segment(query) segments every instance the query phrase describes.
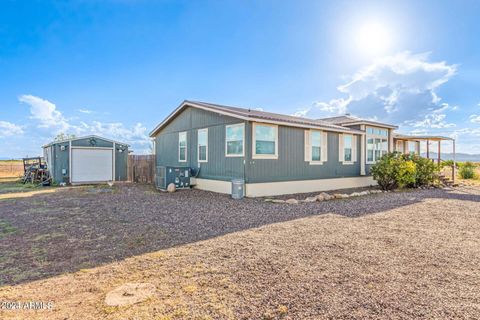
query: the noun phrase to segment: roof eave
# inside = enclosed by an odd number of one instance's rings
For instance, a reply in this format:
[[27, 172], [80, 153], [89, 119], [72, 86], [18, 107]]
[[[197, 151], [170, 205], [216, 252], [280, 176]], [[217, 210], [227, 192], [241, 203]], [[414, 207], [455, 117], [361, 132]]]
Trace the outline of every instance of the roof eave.
[[67, 139], [62, 140], [58, 141], [53, 141], [47, 144], [42, 146], [42, 148], [48, 147], [53, 145], [54, 144], [62, 143], [66, 142], [73, 141], [90, 138], [96, 138], [100, 139], [117, 144], [126, 145], [124, 146], [130, 147], [130, 145], [129, 144], [118, 141], [112, 140], [107, 138], [101, 137], [97, 135], [86, 135], [88, 136], [84, 136]]
[[249, 117], [236, 114], [235, 113], [223, 110], [218, 110], [217, 108], [213, 108], [195, 103], [187, 100], [184, 100], [174, 111], [150, 132], [149, 137], [154, 138], [163, 127], [167, 124], [183, 109], [188, 106], [222, 114], [235, 118], [237, 118], [246, 121], [262, 122], [287, 126], [294, 127], [299, 127], [313, 129], [321, 129], [326, 131], [347, 133], [364, 134], [364, 132], [359, 130], [353, 129], [337, 126], [339, 128], [333, 128], [328, 126], [316, 125], [301, 124], [278, 120], [271, 120], [258, 117], [249, 116]]
[[393, 129], [398, 129], [398, 126], [389, 124], [372, 121], [365, 120], [361, 120], [359, 121], [345, 122], [340, 125], [344, 125], [342, 126], [351, 125], [355, 125], [362, 124], [375, 126], [388, 128]]

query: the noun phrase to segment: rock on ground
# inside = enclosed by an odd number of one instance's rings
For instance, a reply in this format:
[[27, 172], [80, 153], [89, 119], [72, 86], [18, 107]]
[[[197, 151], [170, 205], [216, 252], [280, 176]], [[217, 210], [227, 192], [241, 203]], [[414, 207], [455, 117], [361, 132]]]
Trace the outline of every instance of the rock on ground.
[[155, 285], [148, 283], [127, 283], [107, 293], [105, 300], [105, 304], [109, 306], [122, 306], [134, 304], [144, 301], [153, 296], [156, 290]]
[[171, 183], [167, 186], [167, 191], [170, 193], [172, 193], [176, 191], [176, 187], [175, 184]]

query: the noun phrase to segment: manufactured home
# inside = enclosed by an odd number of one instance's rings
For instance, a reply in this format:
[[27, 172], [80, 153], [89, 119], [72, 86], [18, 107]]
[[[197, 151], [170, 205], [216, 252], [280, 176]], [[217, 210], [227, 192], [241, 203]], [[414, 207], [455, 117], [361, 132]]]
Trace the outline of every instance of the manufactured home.
[[46, 162], [54, 183], [80, 184], [101, 183], [117, 181], [127, 181], [128, 144], [104, 138], [94, 135], [67, 139], [59, 141], [55, 141], [43, 146], [44, 156]]
[[185, 167], [192, 168], [196, 175], [192, 183], [196, 188], [224, 193], [232, 193], [231, 181], [240, 179], [244, 181], [245, 196], [265, 196], [330, 190], [375, 185], [374, 181], [369, 174], [370, 168], [381, 156], [391, 151], [420, 153], [420, 143], [425, 137], [399, 136], [395, 133], [396, 125], [356, 118], [348, 115], [322, 119], [310, 119], [256, 110], [195, 101], [185, 101], [149, 134], [154, 139], [157, 167]]

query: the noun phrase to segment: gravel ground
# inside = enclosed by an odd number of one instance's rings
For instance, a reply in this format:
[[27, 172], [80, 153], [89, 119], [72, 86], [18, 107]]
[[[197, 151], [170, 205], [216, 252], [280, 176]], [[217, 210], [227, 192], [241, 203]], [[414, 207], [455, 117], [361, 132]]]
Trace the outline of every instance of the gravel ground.
[[[435, 189], [372, 195], [358, 198], [294, 205], [268, 203], [260, 199], [233, 200], [226, 196], [195, 190], [170, 194], [158, 193], [145, 186], [123, 185], [111, 190], [100, 188], [85, 188], [19, 200], [0, 201], [0, 218], [17, 231], [0, 236], [0, 274], [3, 286], [0, 290], [0, 300], [31, 300], [54, 301], [54, 311], [22, 312], [0, 311], [0, 318], [36, 317], [59, 319], [152, 319], [290, 319], [373, 318], [377, 319], [450, 318], [480, 319], [480, 231], [480, 187], [471, 187], [448, 191]], [[154, 299], [129, 307], [105, 307], [103, 300], [107, 292], [127, 282], [145, 282], [154, 284], [158, 291]], [[73, 273], [53, 277], [66, 272]]]

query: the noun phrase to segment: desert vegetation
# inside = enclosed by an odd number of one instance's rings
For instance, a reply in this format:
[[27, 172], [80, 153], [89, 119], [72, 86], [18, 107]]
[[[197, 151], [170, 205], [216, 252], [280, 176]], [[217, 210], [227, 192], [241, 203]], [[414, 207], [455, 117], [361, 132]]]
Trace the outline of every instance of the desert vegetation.
[[413, 154], [403, 154], [396, 152], [385, 154], [371, 169], [371, 173], [379, 185], [384, 190], [392, 190], [398, 188], [407, 188], [429, 186], [438, 184], [439, 180], [439, 167], [430, 160]]

